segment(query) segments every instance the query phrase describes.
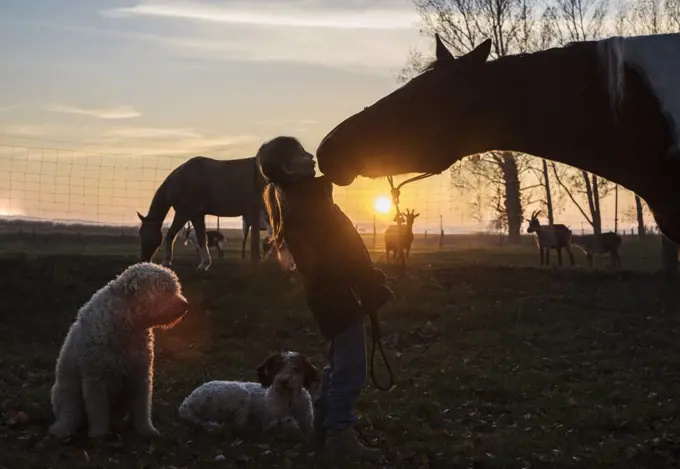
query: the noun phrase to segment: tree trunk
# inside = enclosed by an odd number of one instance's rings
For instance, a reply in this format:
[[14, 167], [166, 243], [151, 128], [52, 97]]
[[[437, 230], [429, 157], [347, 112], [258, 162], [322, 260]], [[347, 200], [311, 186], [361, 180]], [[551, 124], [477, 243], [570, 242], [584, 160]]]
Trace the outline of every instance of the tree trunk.
[[597, 235], [601, 234], [601, 219], [599, 209], [599, 193], [597, 181], [597, 176], [592, 175], [592, 184], [587, 172], [582, 170], [582, 175], [584, 179], [587, 198], [591, 215], [591, 220], [589, 220], [593, 229], [594, 234]]
[[505, 188], [505, 206], [507, 218], [509, 239], [509, 244], [521, 244], [522, 209], [520, 185], [517, 163], [515, 158], [512, 152], [502, 152], [502, 166]]
[[602, 232], [602, 224], [599, 195], [598, 178], [595, 174], [592, 174], [592, 188], [593, 204], [595, 208], [595, 212], [593, 214], [593, 225], [594, 231], [596, 235], [600, 235]]
[[552, 225], [554, 224], [554, 219], [552, 199], [551, 193], [550, 182], [547, 163], [546, 159], [542, 159], [543, 167], [544, 184], [546, 193], [546, 201], [549, 224]]
[[615, 189], [615, 218], [614, 231], [617, 235], [618, 233], [618, 204], [619, 198], [618, 194], [619, 192], [619, 188], [618, 184], [616, 184]]
[[635, 195], [636, 210], [637, 214], [638, 230], [638, 236], [642, 238], [646, 236], [646, 228], [644, 222], [644, 218], [642, 202], [639, 196]]

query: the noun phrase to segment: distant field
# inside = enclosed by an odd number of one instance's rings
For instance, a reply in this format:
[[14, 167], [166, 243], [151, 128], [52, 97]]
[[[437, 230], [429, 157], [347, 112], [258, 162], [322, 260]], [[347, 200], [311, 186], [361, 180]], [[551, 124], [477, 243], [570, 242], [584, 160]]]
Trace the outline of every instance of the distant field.
[[[0, 223], [0, 254], [21, 253], [32, 256], [51, 254], [137, 256], [139, 252], [139, 240], [136, 227], [102, 227], [83, 225], [53, 225], [42, 222]], [[445, 234], [440, 248], [438, 232], [427, 235], [416, 234], [411, 252], [416, 255], [422, 254], [427, 261], [436, 263], [467, 262], [499, 263], [506, 265], [538, 265], [539, 257], [534, 236], [524, 235], [521, 246], [511, 246], [498, 235], [479, 234], [459, 235]], [[661, 264], [660, 237], [654, 234], [639, 242], [637, 236], [623, 236], [623, 245], [621, 251], [624, 267], [636, 270], [658, 270]], [[240, 230], [222, 229], [222, 233], [228, 238], [225, 248], [225, 261], [241, 257], [242, 235]], [[373, 254], [376, 261], [384, 260], [384, 233], [378, 232], [375, 237], [370, 233], [362, 233], [366, 246]], [[195, 249], [190, 245], [184, 246], [181, 236], [177, 236], [174, 249], [176, 258], [198, 258]], [[585, 265], [585, 257], [579, 249], [574, 248], [577, 265]], [[599, 266], [603, 267], [609, 264], [609, 258], [602, 257], [597, 260]], [[457, 253], [465, 251], [465, 256], [441, 256], [442, 253]], [[214, 249], [210, 251], [214, 262], [220, 262]], [[250, 256], [250, 240], [246, 244], [246, 258]], [[550, 259], [553, 264], [557, 264], [557, 255], [553, 252]], [[159, 260], [165, 254], [162, 247], [156, 255]], [[567, 266], [568, 259], [565, 253], [563, 261]], [[260, 238], [264, 237], [265, 233], [261, 231]]]
[[[398, 298], [381, 312], [385, 345], [399, 388], [385, 395], [369, 384], [359, 403], [364, 433], [387, 454], [384, 467], [423, 468], [680, 468], [680, 289], [666, 285], [658, 274], [660, 239], [624, 239], [621, 271], [613, 271], [603, 257], [595, 270], [584, 267], [584, 256], [577, 251], [578, 268], [538, 268], [538, 253], [530, 237], [522, 247], [499, 246], [497, 236], [446, 236], [443, 250], [438, 248], [436, 236], [418, 237], [405, 277], [391, 282]], [[177, 270], [193, 308], [188, 317], [173, 330], [158, 332], [153, 418], [163, 437], [152, 443], [143, 443], [126, 434], [97, 445], [80, 438], [60, 444], [45, 438], [52, 417], [49, 394], [57, 352], [79, 306], [112, 277], [137, 259], [138, 239], [134, 236], [47, 234], [0, 234], [0, 278], [4, 302], [0, 311], [0, 468], [159, 468], [228, 467], [270, 468], [325, 467], [301, 448], [282, 442], [257, 443], [235, 439], [226, 430], [215, 435], [189, 430], [177, 422], [177, 406], [192, 389], [208, 379], [256, 379], [255, 367], [272, 351], [282, 348], [303, 351], [322, 367], [326, 348], [306, 307], [299, 283], [286, 278], [272, 263], [257, 268], [239, 259], [240, 237], [230, 240], [227, 259], [215, 259], [208, 273], [197, 274], [195, 252], [177, 243]], [[395, 271], [381, 262], [382, 246], [379, 236], [374, 257], [391, 276]], [[227, 456], [223, 463], [213, 461], [218, 453]]]

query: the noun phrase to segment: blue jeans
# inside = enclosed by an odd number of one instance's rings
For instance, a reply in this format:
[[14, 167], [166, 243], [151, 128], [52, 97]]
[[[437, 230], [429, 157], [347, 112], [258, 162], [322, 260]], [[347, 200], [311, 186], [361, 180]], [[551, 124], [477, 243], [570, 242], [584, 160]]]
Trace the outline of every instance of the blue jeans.
[[353, 411], [355, 403], [366, 383], [367, 367], [366, 341], [363, 316], [348, 325], [346, 329], [332, 338], [329, 345], [328, 356], [329, 364], [324, 367], [318, 395], [314, 403], [315, 419], [315, 427], [330, 430], [342, 430], [353, 425], [358, 420]]

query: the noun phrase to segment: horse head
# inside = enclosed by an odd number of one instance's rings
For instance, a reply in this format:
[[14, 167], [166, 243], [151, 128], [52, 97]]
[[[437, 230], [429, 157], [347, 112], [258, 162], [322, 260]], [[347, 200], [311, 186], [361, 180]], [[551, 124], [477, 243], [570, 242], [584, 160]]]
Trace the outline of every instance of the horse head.
[[141, 221], [141, 225], [138, 232], [141, 239], [141, 245], [140, 260], [143, 261], [150, 262], [153, 256], [162, 243], [163, 239], [162, 228], [162, 221], [150, 220], [148, 216], [146, 218], [137, 212], [138, 217]]

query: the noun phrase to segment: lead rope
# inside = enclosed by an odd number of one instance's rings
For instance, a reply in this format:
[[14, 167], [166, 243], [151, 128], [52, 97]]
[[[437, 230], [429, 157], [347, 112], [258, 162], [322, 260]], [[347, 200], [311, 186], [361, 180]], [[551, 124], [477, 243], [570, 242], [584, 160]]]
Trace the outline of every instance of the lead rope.
[[[370, 363], [370, 373], [373, 384], [379, 390], [385, 392], [389, 392], [396, 388], [394, 380], [394, 375], [382, 345], [380, 329], [376, 311], [367, 312], [371, 323], [372, 345]], [[392, 176], [387, 177], [391, 187], [391, 193], [397, 214], [401, 214], [399, 207], [399, 202], [400, 188], [409, 183], [429, 177], [440, 173], [424, 173], [404, 181], [395, 188]], [[382, 386], [378, 381], [375, 375], [375, 357], [376, 347], [379, 351], [382, 359], [387, 369], [388, 375], [388, 386]], [[367, 256], [370, 255], [366, 249]]]
[[[431, 173], [424, 173], [406, 180], [401, 183], [396, 187], [394, 185], [392, 176], [387, 176], [387, 179], [390, 185], [391, 189], [391, 194], [394, 206], [395, 206], [397, 217], [404, 217], [399, 207], [400, 188], [407, 184], [420, 180], [439, 174], [440, 173], [429, 172]], [[399, 280], [405, 273], [405, 268], [406, 270], [404, 255], [403, 257], [403, 250], [400, 257], [401, 259], [401, 268], [398, 276]]]
[[[390, 392], [396, 388], [393, 372], [385, 354], [382, 344], [378, 318], [375, 310], [368, 313], [371, 324], [372, 342], [370, 365], [370, 373], [373, 384], [379, 390], [385, 392]], [[380, 385], [375, 375], [375, 368], [374, 364], [375, 360], [376, 344], [386, 368], [389, 376], [387, 386]]]
[[401, 183], [395, 188], [392, 176], [387, 176], [387, 179], [390, 185], [391, 190], [391, 194], [396, 211], [398, 215], [403, 215], [399, 208], [399, 204], [400, 190], [406, 184], [420, 180], [439, 174], [439, 173], [429, 172], [431, 173], [424, 173], [406, 180]]

